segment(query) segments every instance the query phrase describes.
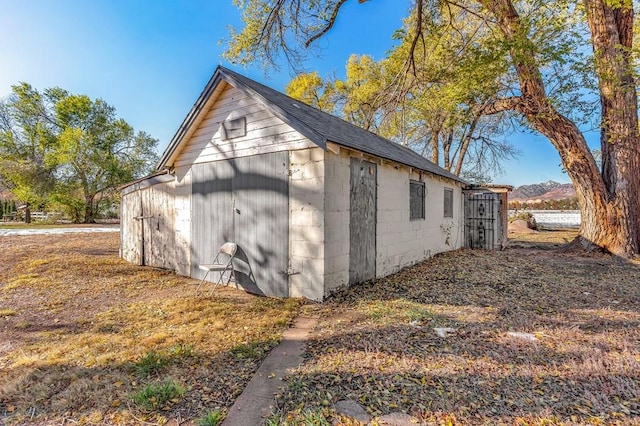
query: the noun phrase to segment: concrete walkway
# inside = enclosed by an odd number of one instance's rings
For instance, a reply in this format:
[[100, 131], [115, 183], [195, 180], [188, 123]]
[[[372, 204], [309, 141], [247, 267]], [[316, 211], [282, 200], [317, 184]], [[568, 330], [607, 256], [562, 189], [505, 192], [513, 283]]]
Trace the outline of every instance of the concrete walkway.
[[311, 332], [318, 322], [317, 318], [299, 317], [294, 321], [294, 325], [283, 333], [283, 341], [271, 351], [245, 389], [229, 410], [228, 414], [221, 426], [258, 426], [263, 424], [272, 411], [275, 402], [274, 395], [286, 386], [285, 376], [302, 363], [307, 340]]

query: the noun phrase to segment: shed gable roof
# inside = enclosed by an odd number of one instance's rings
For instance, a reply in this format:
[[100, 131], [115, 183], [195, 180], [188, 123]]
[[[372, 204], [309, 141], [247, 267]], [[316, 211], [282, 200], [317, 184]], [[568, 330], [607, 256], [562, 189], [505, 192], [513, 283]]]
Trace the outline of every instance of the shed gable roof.
[[203, 112], [203, 108], [222, 80], [258, 99], [277, 116], [321, 148], [327, 149], [327, 141], [382, 158], [393, 161], [463, 183], [462, 179], [409, 149], [332, 115], [321, 111], [224, 67], [219, 66], [164, 152], [158, 165], [159, 169], [165, 168], [175, 156], [189, 129]]

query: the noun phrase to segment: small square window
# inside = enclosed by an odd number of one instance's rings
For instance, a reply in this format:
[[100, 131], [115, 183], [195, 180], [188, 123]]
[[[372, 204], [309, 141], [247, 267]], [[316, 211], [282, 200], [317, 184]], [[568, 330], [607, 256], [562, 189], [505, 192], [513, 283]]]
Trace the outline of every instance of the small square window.
[[453, 189], [449, 188], [444, 188], [444, 217], [453, 217]]
[[410, 180], [410, 220], [425, 219], [425, 183], [417, 181]]

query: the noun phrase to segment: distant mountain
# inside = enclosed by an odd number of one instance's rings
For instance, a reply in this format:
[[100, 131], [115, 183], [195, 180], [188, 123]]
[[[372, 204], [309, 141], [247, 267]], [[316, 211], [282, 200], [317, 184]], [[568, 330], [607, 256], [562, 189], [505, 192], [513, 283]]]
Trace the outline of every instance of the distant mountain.
[[575, 197], [576, 193], [575, 189], [571, 183], [563, 184], [553, 181], [548, 181], [542, 183], [519, 186], [509, 193], [509, 201], [516, 201], [539, 200], [558, 200]]

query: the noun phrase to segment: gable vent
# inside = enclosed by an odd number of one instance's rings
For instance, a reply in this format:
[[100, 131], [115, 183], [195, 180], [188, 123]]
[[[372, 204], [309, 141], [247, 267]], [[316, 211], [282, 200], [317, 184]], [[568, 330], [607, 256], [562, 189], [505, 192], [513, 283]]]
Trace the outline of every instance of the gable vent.
[[222, 128], [222, 139], [225, 140], [241, 137], [246, 135], [246, 117], [241, 117], [239, 118], [231, 119], [223, 121], [221, 126]]

